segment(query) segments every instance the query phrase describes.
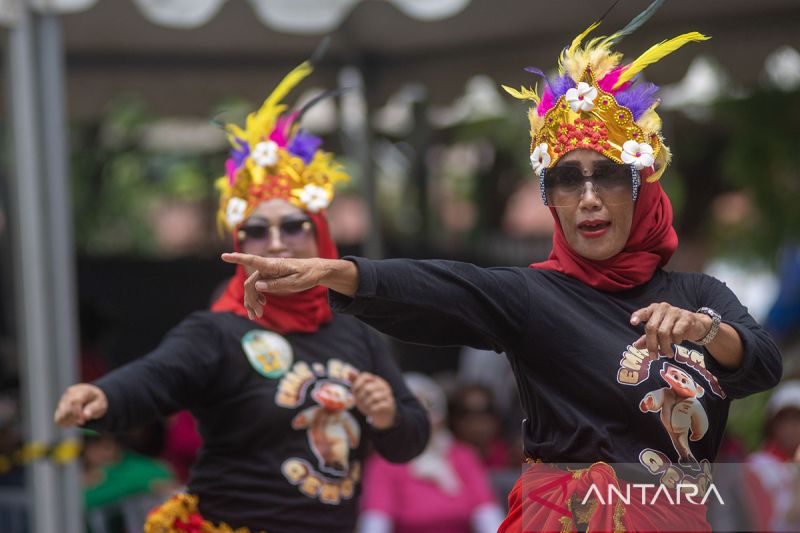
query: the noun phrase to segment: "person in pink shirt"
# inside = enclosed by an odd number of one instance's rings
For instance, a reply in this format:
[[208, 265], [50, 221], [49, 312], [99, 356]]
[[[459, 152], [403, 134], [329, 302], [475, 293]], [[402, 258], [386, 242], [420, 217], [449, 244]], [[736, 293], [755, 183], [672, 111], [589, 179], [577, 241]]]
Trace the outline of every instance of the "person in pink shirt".
[[800, 379], [787, 380], [777, 387], [768, 401], [767, 410], [768, 415], [766, 433], [766, 444], [748, 457], [744, 484], [745, 504], [751, 516], [753, 531], [800, 531]]
[[492, 491], [487, 472], [476, 452], [469, 446], [454, 439], [446, 428], [447, 401], [444, 392], [432, 379], [420, 374], [408, 373], [404, 376], [409, 389], [427, 409], [431, 423], [431, 438], [427, 447], [420, 456], [406, 464], [393, 464], [376, 455], [372, 456], [365, 466], [362, 499], [362, 512], [359, 522], [359, 533], [481, 533], [496, 532], [504, 517]]
[[513, 457], [506, 442], [503, 438], [502, 431], [503, 421], [495, 405], [492, 389], [480, 383], [471, 383], [458, 387], [450, 396], [449, 413], [450, 427], [454, 435], [459, 441], [471, 445], [478, 454], [485, 466], [490, 469], [504, 469], [510, 467], [516, 468], [523, 459], [520, 450], [519, 457]]

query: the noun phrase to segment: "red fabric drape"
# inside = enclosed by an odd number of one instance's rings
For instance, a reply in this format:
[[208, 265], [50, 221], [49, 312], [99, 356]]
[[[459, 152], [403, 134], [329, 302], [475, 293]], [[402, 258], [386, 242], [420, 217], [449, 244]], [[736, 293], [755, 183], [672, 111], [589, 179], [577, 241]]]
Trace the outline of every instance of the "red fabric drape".
[[[614, 292], [632, 288], [645, 283], [651, 279], [656, 269], [666, 264], [678, 246], [677, 234], [672, 226], [672, 207], [668, 197], [658, 182], [651, 183], [643, 182], [635, 205], [630, 235], [624, 249], [616, 255], [606, 260], [595, 261], [584, 258], [571, 248], [564, 235], [555, 208], [550, 207], [551, 213], [555, 220], [552, 251], [547, 261], [531, 264], [532, 268], [556, 270], [579, 280], [599, 290]], [[641, 174], [643, 181], [649, 173], [643, 171]]]

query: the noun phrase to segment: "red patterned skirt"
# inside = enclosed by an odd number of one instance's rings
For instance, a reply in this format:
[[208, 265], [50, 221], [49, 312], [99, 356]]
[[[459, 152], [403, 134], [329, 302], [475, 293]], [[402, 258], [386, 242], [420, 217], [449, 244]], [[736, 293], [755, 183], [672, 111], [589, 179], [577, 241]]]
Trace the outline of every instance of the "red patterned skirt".
[[608, 498], [610, 484], [615, 487], [613, 494], [628, 494], [634, 486], [633, 494], [638, 495], [642, 491], [635, 486], [617, 479], [614, 469], [606, 463], [596, 463], [587, 468], [575, 470], [564, 470], [542, 463], [532, 463], [522, 474], [509, 495], [509, 512], [497, 533], [560, 532], [574, 532], [584, 530], [594, 533], [607, 532], [632, 532], [643, 533], [668, 531], [685, 533], [710, 532], [711, 528], [706, 518], [707, 507], [703, 504], [684, 501], [678, 505], [656, 495], [656, 490], [648, 489], [638, 501], [634, 498]]

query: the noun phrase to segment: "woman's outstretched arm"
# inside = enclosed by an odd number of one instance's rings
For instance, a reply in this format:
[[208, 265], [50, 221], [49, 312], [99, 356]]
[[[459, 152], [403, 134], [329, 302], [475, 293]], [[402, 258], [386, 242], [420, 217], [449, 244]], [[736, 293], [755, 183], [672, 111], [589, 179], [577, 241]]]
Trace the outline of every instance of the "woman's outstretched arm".
[[397, 259], [375, 260], [348, 258], [344, 260], [266, 258], [241, 254], [224, 254], [223, 260], [244, 265], [252, 274], [245, 284], [245, 307], [258, 317], [269, 294], [282, 294], [301, 291], [320, 284], [331, 289], [331, 304], [337, 311], [352, 314], [379, 330], [404, 341], [433, 345], [465, 345], [507, 352], [510, 344], [521, 341], [525, 334], [530, 316], [531, 291], [520, 268], [481, 268], [471, 264], [451, 261]]
[[358, 269], [352, 261], [316, 258], [303, 259], [289, 258], [267, 258], [255, 255], [239, 253], [226, 253], [221, 255], [224, 261], [244, 266], [250, 275], [245, 283], [245, 306], [251, 319], [262, 316], [265, 299], [260, 293], [286, 294], [298, 292], [320, 285], [324, 286], [346, 296], [353, 297], [358, 289]]

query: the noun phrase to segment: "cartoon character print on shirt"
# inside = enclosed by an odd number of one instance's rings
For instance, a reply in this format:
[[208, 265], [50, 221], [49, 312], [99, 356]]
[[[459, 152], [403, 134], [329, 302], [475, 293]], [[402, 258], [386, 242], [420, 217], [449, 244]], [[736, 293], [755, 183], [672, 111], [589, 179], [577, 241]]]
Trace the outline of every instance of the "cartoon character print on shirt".
[[355, 367], [334, 357], [325, 363], [298, 361], [281, 377], [275, 395], [275, 402], [278, 406], [290, 409], [298, 409], [312, 399], [314, 404], [299, 411], [292, 419], [291, 426], [294, 431], [305, 431], [309, 447], [315, 461], [305, 457], [291, 457], [283, 461], [281, 469], [283, 476], [302, 493], [323, 503], [335, 505], [352, 498], [361, 475], [361, 461], [350, 461], [350, 452], [358, 447], [361, 439], [361, 427], [350, 411], [356, 404], [350, 388], [360, 372]]
[[[691, 443], [699, 441], [706, 435], [709, 425], [707, 413], [699, 399], [710, 393], [723, 400], [727, 396], [715, 376], [706, 368], [704, 353], [674, 344], [672, 353], [651, 355], [647, 350], [628, 345], [621, 358], [616, 380], [620, 385], [636, 387], [647, 381], [656, 362], [663, 358], [672, 360], [662, 364], [658, 372], [665, 387], [643, 391], [637, 410], [648, 416], [659, 415], [662, 426], [670, 438], [677, 457], [677, 465], [666, 450], [644, 449], [639, 452], [639, 462], [652, 474], [660, 477], [660, 482], [671, 489], [680, 484], [694, 484], [701, 488], [711, 483], [711, 469], [708, 459], [697, 460], [691, 449]], [[702, 378], [703, 384], [699, 383], [687, 369], [693, 370]]]
[[705, 410], [699, 400], [705, 392], [702, 386], [696, 384], [693, 378], [686, 372], [672, 364], [665, 362], [659, 373], [668, 386], [654, 391], [648, 392], [641, 401], [639, 407], [642, 412], [651, 412], [660, 413], [661, 421], [670, 438], [679, 458], [679, 465], [686, 466], [697, 471], [701, 470], [699, 463], [691, 451], [688, 440], [698, 441], [705, 435], [709, 424]]
[[320, 470], [335, 475], [345, 475], [349, 470], [349, 452], [358, 446], [360, 439], [360, 428], [355, 418], [347, 411], [355, 405], [353, 396], [349, 389], [338, 383], [327, 381], [322, 381], [315, 384], [311, 396], [317, 404], [302, 411], [292, 420], [292, 429], [307, 429], [309, 445], [317, 458]]

